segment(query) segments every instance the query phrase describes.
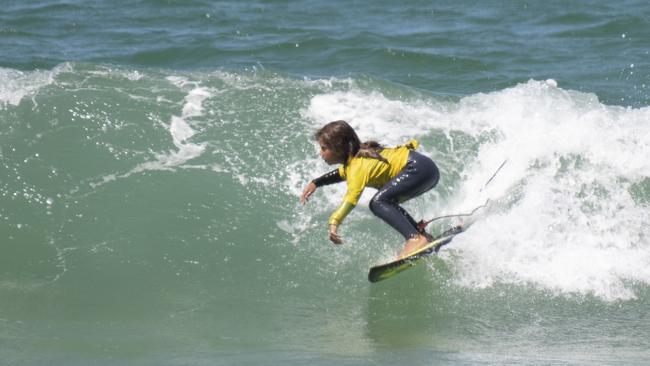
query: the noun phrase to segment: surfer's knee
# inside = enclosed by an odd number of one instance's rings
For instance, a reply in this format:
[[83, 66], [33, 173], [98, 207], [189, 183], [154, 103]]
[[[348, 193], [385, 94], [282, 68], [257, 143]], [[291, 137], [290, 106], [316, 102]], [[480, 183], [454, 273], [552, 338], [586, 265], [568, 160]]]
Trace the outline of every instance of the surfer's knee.
[[390, 202], [389, 202], [382, 197], [381, 192], [379, 192], [373, 196], [369, 203], [369, 208], [374, 215], [380, 217], [381, 217], [385, 216], [386, 208], [387, 210], [387, 205], [390, 205]]
[[381, 206], [382, 204], [378, 198], [377, 200], [377, 195], [376, 195], [370, 200], [369, 204], [369, 208], [372, 213], [376, 216], [381, 216], [378, 214], [381, 209]]

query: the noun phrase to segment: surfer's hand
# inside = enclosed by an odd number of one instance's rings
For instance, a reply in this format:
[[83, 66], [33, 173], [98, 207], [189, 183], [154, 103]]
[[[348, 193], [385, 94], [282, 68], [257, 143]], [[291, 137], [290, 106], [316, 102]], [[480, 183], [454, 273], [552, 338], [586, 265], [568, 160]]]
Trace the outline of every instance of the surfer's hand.
[[303, 205], [304, 204], [308, 201], [309, 197], [316, 191], [317, 187], [313, 181], [308, 183], [308, 185], [304, 188], [303, 192], [300, 197], [300, 201]]
[[329, 240], [338, 245], [343, 244], [343, 242], [341, 238], [337, 233], [337, 225], [329, 225]]

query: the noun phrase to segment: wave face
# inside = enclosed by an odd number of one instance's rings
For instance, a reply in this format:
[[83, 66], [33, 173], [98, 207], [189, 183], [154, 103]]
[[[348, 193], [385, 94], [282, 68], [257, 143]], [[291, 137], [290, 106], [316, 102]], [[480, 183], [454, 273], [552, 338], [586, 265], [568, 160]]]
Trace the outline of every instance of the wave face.
[[[629, 364], [643, 363], [650, 327], [638, 320], [647, 316], [650, 284], [650, 177], [650, 109], [604, 105], [596, 95], [567, 89], [553, 80], [532, 80], [492, 92], [457, 97], [441, 96], [371, 77], [312, 79], [265, 71], [171, 71], [85, 63], [64, 63], [50, 70], [24, 71], [1, 68], [0, 115], [0, 225], [2, 244], [0, 287], [0, 339], [9, 346], [0, 352], [7, 361], [39, 364], [43, 359], [82, 364], [92, 359], [102, 364], [306, 363], [348, 362], [354, 364], [388, 363], [398, 360], [438, 360], [449, 364], [521, 362], [564, 360], [576, 364], [597, 364], [625, 358]], [[345, 191], [342, 185], [321, 188], [305, 207], [296, 199], [308, 180], [330, 169], [319, 158], [311, 135], [324, 121], [347, 119], [364, 139], [375, 139], [391, 146], [415, 137], [440, 167], [442, 179], [435, 189], [405, 205], [417, 219], [469, 212], [488, 201], [470, 220], [473, 224], [436, 258], [391, 280], [370, 286], [365, 277], [368, 267], [391, 258], [400, 247], [400, 237], [368, 211], [369, 189], [340, 230], [347, 244], [336, 248], [327, 242], [325, 222]], [[467, 218], [436, 220], [431, 229], [436, 232]], [[613, 344], [607, 334], [618, 334]]]
[[[0, 365], [422, 365], [646, 365], [650, 357], [650, 209], [650, 95], [648, 3], [642, 0], [561, 2], [319, 1], [267, 1], [146, 0], [128, 1], [39, 0], [2, 2], [0, 14]], [[369, 213], [370, 188], [340, 229], [346, 245], [336, 247], [326, 240], [326, 220], [345, 192], [344, 184], [321, 188], [304, 207], [297, 199], [307, 181], [331, 169], [320, 160], [312, 135], [324, 122], [347, 119], [362, 137], [395, 146], [415, 137], [441, 169], [438, 187], [404, 205], [417, 219], [443, 217], [430, 224], [435, 233], [462, 222], [469, 228], [436, 256], [393, 279], [372, 285], [365, 279], [369, 267], [393, 258], [401, 245], [400, 236]]]

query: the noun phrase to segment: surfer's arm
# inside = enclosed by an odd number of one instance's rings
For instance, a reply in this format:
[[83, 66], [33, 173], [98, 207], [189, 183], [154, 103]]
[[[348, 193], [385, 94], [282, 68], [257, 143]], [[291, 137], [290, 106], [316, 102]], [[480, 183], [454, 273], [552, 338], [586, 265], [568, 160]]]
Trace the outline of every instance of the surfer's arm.
[[342, 203], [339, 206], [331, 215], [328, 221], [329, 227], [329, 239], [336, 244], [342, 244], [342, 241], [340, 237], [336, 232], [338, 227], [345, 218], [352, 210], [356, 206], [368, 180], [367, 174], [361, 174], [354, 172], [357, 174], [346, 174], [347, 186], [347, 191]]
[[304, 204], [315, 191], [319, 187], [336, 183], [341, 182], [344, 180], [340, 173], [338, 169], [336, 169], [321, 176], [313, 180], [307, 184], [303, 191], [300, 198], [300, 202]]
[[340, 175], [339, 169], [335, 169], [335, 170], [329, 172], [311, 181], [317, 186], [315, 187], [320, 187], [326, 185], [328, 185], [341, 182], [345, 179]]
[[365, 187], [368, 178], [364, 175], [356, 175], [354, 176], [348, 176], [348, 188], [342, 203], [339, 206], [331, 215], [328, 221], [328, 224], [338, 226], [352, 210], [358, 202]]
[[345, 201], [331, 214], [327, 224], [338, 226], [355, 206], [355, 205], [349, 202]]
[[355, 206], [355, 205], [345, 201], [339, 206], [339, 208], [333, 212], [328, 221], [328, 235], [330, 240], [335, 244], [342, 244], [343, 242], [340, 236], [338, 235], [337, 230], [338, 227], [343, 220]]

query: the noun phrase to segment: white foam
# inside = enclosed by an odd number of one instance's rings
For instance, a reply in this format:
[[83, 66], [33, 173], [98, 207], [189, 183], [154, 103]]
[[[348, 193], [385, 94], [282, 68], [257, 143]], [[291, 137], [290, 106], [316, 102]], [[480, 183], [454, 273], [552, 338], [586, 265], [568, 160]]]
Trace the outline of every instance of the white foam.
[[[176, 86], [183, 89], [191, 88], [184, 99], [184, 103], [181, 111], [180, 116], [172, 116], [170, 121], [167, 127], [174, 145], [176, 149], [165, 152], [155, 153], [155, 160], [146, 162], [139, 164], [128, 172], [121, 174], [113, 174], [105, 176], [99, 183], [91, 183], [91, 186], [96, 187], [115, 180], [119, 178], [125, 178], [145, 171], [166, 170], [171, 171], [178, 167], [184, 166], [188, 162], [200, 156], [205, 150], [205, 143], [195, 143], [188, 140], [198, 133], [192, 126], [192, 120], [197, 118], [203, 116], [203, 102], [207, 99], [213, 96], [211, 90], [187, 79], [182, 77], [171, 76], [166, 79]], [[193, 166], [188, 166], [188, 168], [193, 168]]]
[[362, 140], [377, 139], [388, 145], [405, 143], [407, 139], [424, 135], [437, 126], [441, 115], [440, 111], [425, 103], [417, 102], [413, 103], [391, 100], [377, 92], [367, 93], [354, 90], [350, 91], [340, 91], [314, 96], [308, 107], [302, 115], [312, 123], [314, 129], [320, 127], [326, 122], [343, 119], [350, 123], [355, 129]]
[[646, 157], [650, 155], [650, 108], [633, 109], [605, 106], [593, 95], [555, 89], [553, 85], [532, 81], [513, 88], [491, 94], [474, 96], [464, 99], [458, 112], [480, 123], [462, 125], [464, 131], [476, 136], [486, 129], [496, 129], [501, 137], [498, 141], [481, 146], [477, 159], [463, 171], [468, 178], [461, 184], [457, 207], [471, 206], [479, 197], [480, 184], [498, 164], [501, 159], [508, 158], [508, 164], [483, 194], [509, 203], [509, 207], [480, 221], [458, 240], [456, 247], [463, 253], [458, 258], [458, 283], [470, 286], [484, 286], [495, 282], [530, 283], [562, 293], [592, 294], [608, 300], [634, 298], [630, 284], [637, 282], [650, 284], [650, 230], [644, 223], [650, 219], [648, 210], [635, 203], [629, 192], [630, 185], [649, 175], [650, 165]]
[[183, 164], [201, 155], [205, 148], [204, 144], [194, 143], [187, 141], [198, 132], [192, 128], [190, 120], [203, 115], [203, 108], [202, 104], [204, 100], [212, 96], [210, 90], [184, 78], [174, 76], [166, 78], [172, 83], [181, 88], [186, 88], [189, 84], [192, 88], [184, 99], [185, 101], [180, 116], [172, 116], [169, 125], [169, 130], [174, 144], [177, 150], [156, 155], [156, 161], [143, 163], [134, 169], [134, 171], [149, 170], [160, 170], [169, 169]]
[[[484, 287], [499, 283], [527, 284], [562, 294], [594, 295], [606, 300], [635, 298], [634, 284], [650, 284], [650, 211], [631, 196], [630, 186], [650, 177], [650, 107], [635, 109], [603, 105], [595, 95], [561, 89], [555, 80], [531, 81], [502, 91], [473, 95], [454, 102], [392, 100], [379, 93], [354, 90], [330, 92], [315, 96], [302, 114], [314, 130], [330, 120], [345, 119], [353, 125], [362, 139], [376, 139], [388, 145], [402, 143], [410, 137], [421, 138], [444, 132], [452, 144], [452, 151], [442, 154], [433, 147], [423, 146], [429, 154], [454, 169], [462, 177], [449, 197], [426, 205], [425, 216], [468, 211], [491, 198], [495, 204], [464, 234], [458, 237], [442, 257], [454, 262], [457, 283], [462, 286]], [[475, 153], [456, 158], [453, 133], [472, 138], [480, 145]], [[340, 191], [325, 200], [325, 210], [339, 202]], [[483, 186], [506, 158], [508, 162], [488, 186]], [[326, 167], [312, 167], [303, 169], [306, 175], [318, 170], [326, 171]]]
[[0, 67], [0, 108], [5, 108], [9, 105], [17, 106], [24, 97], [32, 97], [43, 87], [52, 84], [55, 80], [56, 76], [62, 72], [71, 70], [71, 64], [65, 63], [50, 70], [38, 70], [25, 72], [13, 69]]

